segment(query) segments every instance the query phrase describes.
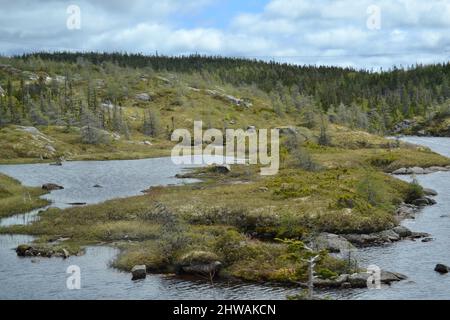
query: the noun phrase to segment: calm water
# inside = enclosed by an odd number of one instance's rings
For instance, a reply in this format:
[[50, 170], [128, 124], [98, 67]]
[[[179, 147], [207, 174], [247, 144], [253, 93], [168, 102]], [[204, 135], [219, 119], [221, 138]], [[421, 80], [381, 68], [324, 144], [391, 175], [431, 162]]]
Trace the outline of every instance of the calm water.
[[[132, 282], [130, 274], [120, 272], [108, 266], [118, 253], [117, 249], [106, 247], [88, 247], [85, 255], [67, 259], [21, 258], [16, 256], [14, 249], [20, 244], [30, 242], [34, 238], [27, 236], [4, 236], [0, 237], [0, 299], [231, 299], [285, 299], [287, 294], [295, 294], [298, 290], [260, 285], [218, 283], [213, 285], [201, 281], [193, 282], [165, 276], [151, 275], [142, 281]], [[169, 158], [127, 161], [87, 162], [67, 162], [61, 168], [43, 164], [0, 166], [0, 172], [11, 176], [30, 186], [40, 186], [45, 183], [56, 183], [64, 186], [65, 190], [55, 191], [45, 197], [51, 200], [56, 207], [67, 207], [69, 203], [77, 202], [96, 203], [114, 198], [132, 196], [151, 186], [185, 183], [190, 181], [175, 179], [174, 175], [181, 172], [182, 168], [173, 165]], [[70, 290], [66, 289], [67, 269], [71, 265], [78, 265], [81, 269], [81, 290]], [[1, 220], [0, 226], [31, 223], [37, 219], [39, 210]], [[97, 183], [104, 188], [93, 188]]]
[[[31, 236], [0, 236], [0, 299], [159, 299], [285, 299], [286, 295], [294, 294], [298, 290], [259, 285], [209, 284], [202, 282], [184, 281], [173, 277], [157, 276], [150, 276], [144, 281], [132, 282], [129, 275], [108, 267], [109, 263], [117, 254], [117, 249], [105, 247], [88, 247], [85, 255], [80, 257], [71, 257], [67, 260], [55, 259], [33, 259], [17, 257], [13, 250], [18, 244], [31, 241]], [[450, 265], [450, 172], [442, 172], [417, 177], [422, 185], [436, 190], [440, 193], [436, 198], [439, 204], [424, 209], [414, 220], [407, 220], [402, 223], [414, 231], [429, 232], [435, 240], [428, 243], [404, 241], [390, 245], [365, 249], [358, 252], [357, 257], [361, 266], [375, 264], [386, 270], [399, 272], [409, 276], [408, 280], [380, 290], [352, 290], [327, 292], [323, 293], [338, 299], [450, 299], [450, 275], [438, 275], [433, 269], [438, 262]], [[181, 183], [172, 177], [182, 169], [173, 166], [168, 159], [148, 160], [68, 163], [61, 167], [52, 167], [45, 165], [0, 166], [0, 171], [16, 178], [28, 185], [40, 185], [49, 181], [66, 186], [65, 190], [53, 192], [49, 197], [55, 205], [63, 207], [72, 202], [83, 202], [94, 203], [117, 197], [123, 197], [138, 194], [141, 190], [153, 185]], [[450, 156], [450, 138], [421, 138], [409, 137], [402, 140], [427, 146], [444, 155]], [[80, 266], [82, 271], [82, 289], [76, 291], [66, 290], [66, 268], [73, 264]], [[32, 214], [2, 220], [3, 225], [32, 222], [36, 217]], [[97, 183], [105, 187], [100, 189], [91, 187]], [[410, 181], [411, 177], [404, 176], [400, 178]]]
[[[40, 258], [18, 258], [13, 250], [18, 244], [30, 242], [32, 238], [28, 236], [0, 236], [0, 299], [155, 299], [273, 299], [284, 299], [289, 290], [267, 286], [214, 284], [214, 286], [203, 282], [184, 281], [174, 277], [154, 275], [150, 275], [144, 280], [135, 282], [131, 281], [130, 274], [121, 272], [109, 267], [109, 262], [119, 253], [116, 249], [108, 247], [88, 247], [85, 255], [78, 257], [71, 257], [65, 260], [56, 258], [52, 259]], [[71, 265], [78, 265], [81, 269], [81, 290], [70, 290], [66, 289], [67, 269]]]
[[[42, 197], [52, 201], [52, 206], [61, 208], [68, 207], [70, 203], [86, 203], [91, 204], [101, 202], [115, 198], [128, 197], [136, 195], [151, 186], [187, 183], [193, 181], [176, 179], [175, 175], [183, 169], [173, 164], [170, 158], [157, 158], [155, 159], [107, 161], [85, 161], [65, 162], [63, 166], [52, 166], [48, 164], [14, 165], [0, 165], [0, 172], [15, 178], [28, 186], [41, 186], [46, 183], [53, 183], [63, 186], [64, 190], [53, 191]], [[95, 188], [96, 184], [102, 188]]]
[[[414, 231], [430, 233], [435, 240], [425, 244], [420, 241], [403, 241], [382, 247], [367, 248], [358, 252], [358, 259], [363, 267], [373, 263], [387, 270], [399, 272], [409, 276], [407, 280], [379, 290], [354, 290], [338, 293], [337, 298], [360, 299], [450, 299], [450, 276], [437, 274], [434, 270], [435, 265], [439, 262], [450, 266], [450, 172], [441, 172], [428, 175], [416, 175], [422, 186], [434, 189], [440, 194], [436, 198], [438, 205], [424, 208], [417, 216], [415, 220], [406, 220], [402, 224]], [[434, 151], [444, 155], [450, 157], [450, 138], [404, 137], [404, 141], [429, 147]], [[411, 181], [411, 176], [399, 176], [402, 180]]]

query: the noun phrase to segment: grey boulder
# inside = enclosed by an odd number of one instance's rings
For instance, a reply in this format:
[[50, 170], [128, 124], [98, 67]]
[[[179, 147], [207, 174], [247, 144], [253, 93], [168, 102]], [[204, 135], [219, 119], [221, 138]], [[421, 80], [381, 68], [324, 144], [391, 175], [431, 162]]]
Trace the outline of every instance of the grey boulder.
[[327, 250], [331, 253], [341, 253], [355, 248], [348, 240], [341, 236], [335, 234], [329, 233], [321, 233], [312, 240], [313, 246], [318, 250]]
[[402, 238], [410, 237], [412, 235], [412, 231], [407, 228], [403, 226], [398, 226], [392, 229], [395, 233], [396, 233]]
[[42, 185], [42, 189], [49, 191], [60, 190], [64, 189], [65, 188], [61, 186], [56, 184], [51, 183], [47, 183], [47, 184]]
[[447, 266], [443, 264], [437, 264], [434, 270], [435, 271], [439, 273], [444, 274], [448, 273], [450, 270], [450, 268]]
[[146, 271], [146, 266], [144, 265], [136, 265], [138, 266], [134, 266], [131, 271], [132, 275], [132, 279], [133, 281], [136, 280], [145, 279], [146, 277], [147, 272]]
[[424, 188], [423, 190], [425, 195], [430, 196], [436, 196], [438, 195], [437, 191], [434, 190], [429, 188]]
[[151, 100], [151, 98], [149, 94], [147, 93], [138, 93], [140, 94], [136, 94], [135, 97], [137, 100], [144, 101], [146, 102]]

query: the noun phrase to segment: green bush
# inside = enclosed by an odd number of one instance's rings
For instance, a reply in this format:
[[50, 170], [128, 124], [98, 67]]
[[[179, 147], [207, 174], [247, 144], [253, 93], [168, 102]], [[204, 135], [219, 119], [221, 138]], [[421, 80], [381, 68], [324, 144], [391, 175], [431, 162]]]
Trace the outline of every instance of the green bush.
[[241, 244], [246, 238], [241, 234], [234, 230], [227, 230], [224, 234], [218, 237], [216, 242], [214, 246], [215, 252], [220, 256], [222, 261], [227, 265], [229, 265], [241, 259], [243, 255], [244, 251], [243, 252]]
[[355, 201], [352, 196], [348, 195], [342, 195], [338, 197], [337, 202], [337, 207], [341, 209], [346, 208], [354, 208], [355, 204]]
[[180, 257], [179, 262], [179, 263], [184, 265], [193, 264], [208, 264], [219, 260], [219, 257], [214, 253], [206, 251], [194, 250], [187, 253]]
[[316, 272], [316, 276], [317, 276], [322, 279], [332, 279], [337, 277], [338, 275], [337, 273], [330, 270], [326, 268], [322, 268], [317, 271]]
[[408, 185], [408, 187], [406, 191], [406, 195], [405, 202], [410, 203], [415, 200], [420, 198], [424, 196], [424, 191], [423, 189], [415, 178], [414, 178], [412, 182]]
[[397, 160], [398, 160], [398, 155], [390, 153], [386, 154], [385, 154], [374, 157], [369, 160], [369, 163], [374, 166], [380, 168], [385, 168], [387, 167]]

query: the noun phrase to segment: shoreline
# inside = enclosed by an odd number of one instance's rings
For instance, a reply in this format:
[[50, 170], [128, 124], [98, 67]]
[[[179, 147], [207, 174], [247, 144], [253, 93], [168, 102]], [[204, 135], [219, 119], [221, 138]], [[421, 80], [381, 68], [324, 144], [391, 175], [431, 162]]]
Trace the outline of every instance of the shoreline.
[[[238, 278], [234, 278], [238, 280], [237, 281], [245, 283], [254, 283], [258, 284], [263, 283], [269, 283], [267, 282], [273, 283], [276, 285], [278, 285], [281, 283], [279, 282], [271, 281], [249, 281]], [[289, 283], [290, 284], [285, 283], [281, 282], [283, 286], [287, 286], [289, 287], [298, 285], [301, 286], [301, 284]], [[219, 185], [225, 181], [215, 181], [215, 185]], [[104, 242], [100, 243], [99, 241], [98, 245], [112, 244], [114, 243], [109, 243], [109, 244]], [[231, 185], [233, 181], [228, 181], [229, 185]], [[372, 244], [369, 246], [378, 246]], [[113, 248], [119, 248], [114, 245]], [[123, 270], [124, 269], [118, 268], [115, 269]], [[402, 240], [405, 238], [401, 237], [402, 238], [398, 240]], [[163, 187], [167, 190], [168, 187]], [[385, 231], [381, 231], [381, 233], [382, 233], [387, 230], [383, 230]], [[209, 178], [205, 176], [206, 180]], [[155, 273], [158, 274], [163, 274], [161, 273]], [[199, 186], [200, 188], [203, 186]], [[365, 235], [369, 235], [371, 234], [367, 234]], [[134, 159], [137, 160], [139, 159]], [[390, 230], [392, 229], [387, 229]], [[363, 235], [365, 234], [360, 234]], [[393, 241], [388, 241], [391, 242]], [[232, 278], [227, 278], [230, 279]]]
[[[391, 232], [397, 228], [402, 228], [400, 224], [397, 227], [374, 233], [348, 234], [340, 234], [336, 236], [342, 237], [357, 247], [359, 250], [370, 247], [376, 247], [404, 240], [413, 240], [430, 236], [427, 234], [422, 234], [419, 232], [412, 232], [408, 236], [403, 236], [399, 233], [393, 240]], [[22, 252], [21, 256], [48, 256], [48, 258], [66, 258], [70, 255], [78, 255], [83, 254], [86, 249], [90, 247], [105, 246], [120, 250], [115, 259], [116, 260], [121, 253], [120, 243], [110, 242], [98, 242], [100, 243], [80, 244], [80, 251], [76, 251], [64, 252], [65, 248], [61, 249], [50, 248], [52, 254], [48, 254], [47, 249], [37, 249], [30, 245], [28, 249], [36, 250], [34, 254], [27, 255]], [[305, 283], [287, 281], [250, 281], [236, 277], [227, 275], [228, 276], [221, 276], [216, 279], [219, 282], [227, 282], [264, 285], [268, 285], [276, 287], [293, 288], [297, 287], [301, 288], [305, 288]], [[342, 285], [347, 278], [353, 275], [349, 274], [347, 275], [341, 275], [335, 280], [318, 279], [316, 283], [317, 288], [338, 290], [350, 288]], [[188, 279], [204, 281], [204, 277], [198, 275], [180, 274], [175, 274], [172, 272], [147, 272], [150, 274], [164, 276], [174, 276], [178, 279], [183, 280]], [[388, 275], [383, 278], [383, 283], [389, 285], [393, 282], [405, 280], [404, 276], [394, 272], [383, 271], [383, 275]], [[354, 279], [352, 289], [364, 288], [361, 278], [361, 273], [358, 273], [359, 278]], [[355, 236], [370, 241], [362, 243], [355, 240]], [[109, 266], [119, 271], [126, 271], [113, 265]], [[415, 206], [415, 214], [423, 208]], [[36, 236], [31, 234], [15, 234], [18, 235], [27, 235], [36, 238]], [[402, 204], [395, 210], [397, 211], [406, 204]], [[42, 210], [36, 209], [40, 214]], [[403, 216], [402, 220], [408, 218]], [[413, 234], [420, 234], [418, 237]], [[19, 213], [17, 216], [23, 215]], [[31, 223], [35, 222], [34, 219]]]

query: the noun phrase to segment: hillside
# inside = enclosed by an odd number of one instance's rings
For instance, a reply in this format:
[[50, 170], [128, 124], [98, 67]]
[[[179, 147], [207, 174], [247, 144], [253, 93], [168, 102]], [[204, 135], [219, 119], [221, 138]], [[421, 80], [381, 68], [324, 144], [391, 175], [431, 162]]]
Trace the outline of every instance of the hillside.
[[20, 57], [0, 58], [0, 162], [29, 162], [55, 159], [61, 157], [68, 159], [116, 159], [149, 157], [167, 155], [173, 143], [168, 140], [174, 128], [193, 128], [193, 120], [203, 120], [205, 128], [268, 128], [292, 126], [303, 128], [317, 134], [326, 127], [331, 130], [338, 125], [378, 134], [388, 133], [397, 122], [411, 116], [425, 117], [438, 112], [448, 97], [449, 65], [417, 66], [409, 70], [396, 69], [380, 73], [337, 68], [297, 66], [229, 58], [192, 56], [179, 58], [117, 54], [104, 54], [41, 53]]
[[[64, 247], [70, 254], [78, 253], [88, 244], [107, 244], [122, 251], [112, 265], [128, 272], [136, 265], [146, 265], [149, 272], [174, 273], [183, 265], [219, 262], [223, 265], [222, 276], [249, 281], [297, 284], [308, 279], [307, 265], [301, 261], [310, 255], [301, 241], [314, 242], [317, 235], [330, 232], [354, 239], [362, 234], [381, 242], [399, 241], [402, 237], [393, 231], [403, 217], [398, 209], [424, 197], [424, 190], [416, 184], [410, 184], [386, 174], [400, 168], [421, 167], [449, 170], [450, 160], [425, 148], [383, 138], [394, 119], [403, 120], [406, 116], [382, 99], [387, 111], [378, 111], [376, 106], [368, 107], [369, 100], [381, 98], [377, 94], [363, 89], [365, 80], [381, 89], [386, 79], [412, 79], [419, 74], [422, 80], [416, 88], [435, 90], [437, 100], [446, 98], [441, 84], [431, 85], [428, 81], [442, 81], [429, 70], [441, 70], [441, 77], [447, 77], [448, 66], [417, 67], [413, 70], [376, 74], [348, 69], [300, 67], [230, 59], [193, 57], [179, 58], [86, 54], [43, 54], [14, 58], [1, 58], [0, 85], [4, 89], [0, 107], [0, 161], [6, 163], [68, 160], [141, 158], [168, 155], [174, 143], [169, 138], [174, 129], [181, 128], [192, 130], [194, 121], [203, 120], [204, 128], [281, 128], [279, 174], [272, 176], [260, 176], [258, 165], [235, 165], [225, 173], [206, 167], [186, 173], [182, 178], [199, 178], [199, 183], [151, 188], [144, 195], [123, 199], [114, 199], [100, 204], [62, 209], [51, 208], [40, 214], [40, 220], [31, 225], [0, 227], [0, 234], [30, 234], [37, 237], [32, 244], [44, 252], [53, 252]], [[39, 190], [22, 187], [15, 181], [0, 176], [5, 195], [0, 201], [0, 205], [8, 209], [0, 215], [9, 216], [28, 208], [46, 204], [38, 202]], [[320, 257], [317, 267], [322, 281], [359, 271], [350, 258], [342, 260], [328, 254], [329, 246], [315, 248]], [[333, 91], [333, 81], [357, 88], [357, 92], [342, 90], [349, 104], [327, 105], [322, 98]], [[33, 202], [22, 200], [25, 192], [31, 193]], [[60, 239], [63, 234], [66, 242], [55, 245], [51, 239]], [[381, 91], [386, 93], [397, 88], [393, 83]], [[316, 95], [310, 93], [314, 86], [318, 90]], [[352, 245], [345, 239], [346, 248]]]

